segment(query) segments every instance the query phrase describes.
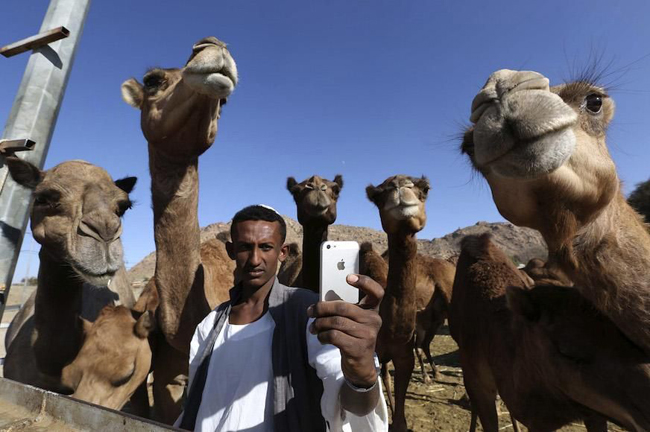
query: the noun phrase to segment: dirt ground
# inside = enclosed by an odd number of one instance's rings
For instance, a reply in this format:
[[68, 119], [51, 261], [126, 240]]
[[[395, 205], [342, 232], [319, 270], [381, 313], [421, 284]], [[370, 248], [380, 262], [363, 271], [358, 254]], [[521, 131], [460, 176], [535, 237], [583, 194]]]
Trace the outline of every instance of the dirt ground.
[[[458, 347], [448, 332], [446, 325], [435, 338], [430, 349], [439, 368], [442, 378], [429, 385], [424, 384], [420, 367], [417, 360], [407, 394], [406, 407], [406, 415], [409, 428], [414, 432], [445, 431], [469, 431], [470, 415], [469, 407], [461, 400], [465, 393], [462, 377], [462, 371], [459, 364]], [[513, 430], [509, 414], [505, 406], [500, 402], [499, 409], [500, 430], [507, 431]], [[581, 424], [574, 424], [560, 429], [564, 432], [583, 432], [587, 429]], [[621, 431], [623, 430], [609, 424], [609, 431]], [[520, 430], [525, 431], [528, 429], [520, 425]], [[427, 370], [431, 373], [430, 367], [426, 365]], [[479, 422], [478, 430], [482, 430]]]

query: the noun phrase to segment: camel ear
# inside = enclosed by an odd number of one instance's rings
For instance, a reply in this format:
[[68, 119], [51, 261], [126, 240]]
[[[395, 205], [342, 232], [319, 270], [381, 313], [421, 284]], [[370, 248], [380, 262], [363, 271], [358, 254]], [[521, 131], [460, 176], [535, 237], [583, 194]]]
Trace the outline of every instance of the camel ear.
[[135, 108], [140, 109], [144, 100], [144, 90], [142, 85], [138, 81], [132, 78], [123, 83], [121, 86], [121, 92], [123, 100], [128, 104]]
[[426, 198], [430, 189], [430, 183], [427, 177], [423, 175], [421, 178], [414, 181], [414, 184], [419, 188], [423, 195], [423, 198], [427, 199]]
[[128, 194], [132, 191], [137, 181], [137, 177], [125, 177], [121, 179], [119, 179], [114, 182], [116, 186]]
[[82, 324], [82, 326], [84, 334], [87, 334], [90, 330], [92, 327], [93, 323], [80, 316], [79, 318]]
[[44, 172], [34, 165], [15, 156], [10, 156], [5, 158], [5, 162], [12, 178], [15, 182], [29, 189], [33, 189], [44, 179]]
[[342, 189], [343, 185], [343, 179], [342, 175], [338, 174], [337, 174], [334, 179], [334, 182], [338, 184], [339, 188]]
[[235, 260], [235, 256], [233, 247], [233, 243], [231, 241], [227, 241], [229, 242], [226, 242], [226, 247], [227, 253], [229, 257], [231, 260]]
[[522, 316], [522, 317], [531, 322], [537, 322], [541, 317], [541, 312], [538, 306], [534, 301], [528, 290], [519, 287], [511, 286], [506, 287], [506, 296], [508, 308], [516, 315]]
[[294, 192], [293, 188], [297, 185], [297, 182], [294, 177], [288, 177], [287, 180], [287, 190], [291, 193], [293, 194]]
[[377, 200], [378, 196], [382, 191], [381, 187], [376, 187], [372, 185], [368, 185], [366, 189], [367, 198], [372, 202], [378, 205]]
[[134, 331], [135, 335], [142, 339], [147, 338], [152, 330], [155, 328], [155, 319], [152, 311], [147, 310], [138, 318], [136, 323], [134, 327]]

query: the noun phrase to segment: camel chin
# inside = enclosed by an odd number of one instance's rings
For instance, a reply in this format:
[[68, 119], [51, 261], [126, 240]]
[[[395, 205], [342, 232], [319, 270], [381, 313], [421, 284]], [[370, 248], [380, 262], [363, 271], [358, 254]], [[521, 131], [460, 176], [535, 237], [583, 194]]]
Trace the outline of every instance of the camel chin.
[[572, 155], [576, 146], [576, 139], [574, 133], [570, 128], [556, 132], [550, 133], [532, 142], [519, 145], [513, 148], [509, 152], [487, 165], [491, 171], [502, 177], [521, 179], [534, 179], [553, 172], [562, 166]]
[[183, 79], [191, 89], [200, 94], [216, 99], [224, 99], [230, 96], [234, 89], [235, 85], [232, 79], [220, 72], [198, 73], [187, 70], [183, 71]]
[[82, 271], [74, 266], [72, 266], [75, 271], [83, 281], [95, 287], [108, 287], [111, 281], [115, 277], [115, 272], [109, 272], [102, 274], [95, 275]]

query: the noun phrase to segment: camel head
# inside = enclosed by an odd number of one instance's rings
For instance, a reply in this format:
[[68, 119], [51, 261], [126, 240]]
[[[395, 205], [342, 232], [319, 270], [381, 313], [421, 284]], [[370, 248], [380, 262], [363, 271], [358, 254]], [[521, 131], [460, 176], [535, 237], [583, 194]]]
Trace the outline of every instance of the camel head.
[[224, 43], [214, 37], [208, 37], [199, 41], [193, 46], [191, 55], [185, 66], [179, 69], [167, 69], [155, 68], [150, 70], [144, 75], [142, 84], [132, 78], [122, 84], [122, 97], [130, 105], [141, 110], [141, 128], [146, 139], [156, 150], [173, 159], [189, 159], [197, 157], [211, 146], [217, 134], [217, 124], [222, 107], [236, 86], [238, 79], [236, 64]]
[[302, 226], [309, 224], [330, 225], [335, 222], [337, 215], [337, 209], [336, 207], [340, 192], [343, 186], [343, 180], [341, 175], [336, 175], [333, 182], [315, 175], [299, 183], [292, 177], [288, 177], [287, 182], [287, 189], [292, 195], [297, 206], [298, 219]]
[[129, 399], [139, 385], [145, 381], [150, 369], [152, 353], [149, 344], [148, 337], [155, 324], [153, 312], [148, 310], [135, 319], [131, 310], [123, 306], [114, 306], [110, 305], [103, 308], [95, 322], [91, 323], [83, 320], [85, 339], [76, 359], [62, 370], [62, 383], [74, 390], [72, 397], [119, 411]]
[[426, 221], [425, 203], [430, 187], [427, 177], [416, 178], [403, 175], [396, 175], [385, 180], [381, 185], [375, 186], [369, 185], [366, 189], [368, 199], [378, 207], [383, 228], [386, 233], [393, 234], [404, 232], [415, 234], [424, 228]]
[[136, 177], [127, 177], [114, 182], [106, 171], [85, 161], [70, 161], [64, 162], [44, 172], [33, 165], [16, 157], [7, 157], [6, 161], [12, 178], [18, 183], [33, 190], [34, 201], [31, 211], [31, 226], [33, 237], [42, 247], [42, 253], [47, 253], [49, 258], [71, 267], [82, 279], [95, 286], [105, 286], [123, 264], [123, 251], [121, 241], [122, 228], [121, 217], [131, 206], [129, 195], [136, 182]]
[[507, 289], [507, 303], [514, 316], [513, 329], [523, 332], [526, 349], [530, 349], [530, 356], [547, 362], [540, 372], [560, 383], [562, 390], [570, 399], [609, 417], [629, 430], [650, 430], [650, 416], [647, 409], [650, 404], [650, 361], [644, 353], [620, 332], [616, 326], [582, 297], [576, 289], [542, 284], [528, 291], [514, 286]]
[[503, 216], [515, 224], [540, 230], [548, 240], [547, 234], [554, 234], [559, 215], [577, 228], [593, 219], [614, 197], [619, 187], [616, 171], [606, 145], [606, 131], [614, 113], [614, 103], [603, 89], [585, 80], [549, 87], [549, 80], [537, 72], [501, 70], [491, 75], [472, 103], [471, 126], [465, 133], [461, 149], [470, 159], [473, 165], [487, 180], [491, 188], [495, 203]]

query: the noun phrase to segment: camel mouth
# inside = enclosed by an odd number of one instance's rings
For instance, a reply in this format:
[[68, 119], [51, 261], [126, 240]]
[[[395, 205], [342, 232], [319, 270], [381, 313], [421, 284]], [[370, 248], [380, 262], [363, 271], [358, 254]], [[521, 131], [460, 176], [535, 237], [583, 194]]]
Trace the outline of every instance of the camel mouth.
[[475, 161], [478, 167], [492, 171], [503, 177], [514, 178], [533, 179], [553, 172], [565, 164], [574, 152], [576, 145], [575, 135], [571, 129], [565, 129], [548, 133], [536, 139], [528, 141], [518, 141], [502, 154], [494, 154], [489, 160], [481, 160], [475, 155]]
[[328, 210], [329, 209], [329, 205], [323, 205], [317, 204], [319, 205], [309, 205], [305, 206], [305, 211], [311, 216], [321, 216], [325, 214]]
[[232, 72], [227, 67], [219, 70], [198, 68], [195, 71], [188, 68], [183, 71], [183, 78], [190, 88], [199, 93], [217, 99], [225, 99], [233, 92], [236, 84], [236, 80]]
[[419, 204], [408, 204], [402, 203], [387, 210], [395, 219], [402, 220], [413, 218], [419, 215], [420, 211]]
[[117, 271], [93, 272], [85, 268], [81, 265], [71, 262], [70, 265], [77, 275], [85, 282], [97, 287], [108, 287], [111, 281], [114, 277]]

